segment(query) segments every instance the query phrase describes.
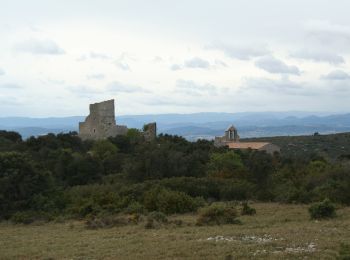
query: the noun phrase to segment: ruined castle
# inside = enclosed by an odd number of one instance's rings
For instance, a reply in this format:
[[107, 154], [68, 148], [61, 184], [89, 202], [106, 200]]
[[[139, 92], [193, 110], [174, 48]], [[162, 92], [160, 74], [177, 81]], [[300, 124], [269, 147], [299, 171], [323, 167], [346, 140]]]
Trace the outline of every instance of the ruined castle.
[[[86, 118], [84, 122], [79, 122], [79, 137], [84, 140], [96, 140], [105, 139], [109, 137], [114, 137], [118, 135], [126, 135], [128, 131], [127, 126], [121, 125], [116, 125], [114, 99], [98, 103], [90, 104], [89, 108], [90, 114]], [[156, 127], [156, 123], [151, 123], [144, 126], [143, 134], [146, 140], [151, 141], [155, 139], [157, 134]]]

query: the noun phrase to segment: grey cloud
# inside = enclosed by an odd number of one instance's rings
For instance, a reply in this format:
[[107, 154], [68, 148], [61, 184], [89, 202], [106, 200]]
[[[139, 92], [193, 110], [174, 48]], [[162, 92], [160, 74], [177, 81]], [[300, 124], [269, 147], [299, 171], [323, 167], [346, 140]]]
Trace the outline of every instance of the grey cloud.
[[129, 71], [131, 70], [129, 65], [128, 64], [124, 62], [117, 61], [113, 63], [120, 69], [125, 71]]
[[159, 62], [163, 62], [163, 58], [159, 56], [155, 56], [153, 59], [153, 62], [158, 63]]
[[215, 61], [215, 65], [224, 67], [228, 67], [228, 65], [224, 62], [220, 60], [216, 59]]
[[209, 49], [214, 49], [222, 51], [227, 56], [231, 58], [233, 58], [241, 60], [249, 60], [253, 58], [264, 56], [270, 54], [270, 51], [264, 46], [240, 46], [236, 45], [218, 44], [214, 44], [207, 47]]
[[326, 48], [333, 47], [344, 49], [342, 48], [349, 50], [350, 38], [350, 27], [332, 23], [328, 21], [308, 21], [306, 25], [307, 34], [308, 38], [316, 42], [321, 45], [328, 47]]
[[194, 81], [188, 80], [177, 80], [176, 83], [176, 92], [179, 92], [187, 94], [193, 96], [201, 96], [204, 94], [212, 95], [216, 95], [217, 93], [217, 89], [218, 88], [213, 85], [209, 84], [203, 84], [203, 85], [195, 83]]
[[64, 80], [60, 80], [48, 78], [47, 80], [43, 80], [44, 83], [48, 83], [52, 84], [59, 85], [65, 84], [65, 81]]
[[34, 54], [37, 55], [60, 55], [65, 54], [65, 51], [57, 45], [54, 41], [50, 40], [45, 40], [32, 39], [18, 43], [14, 47], [16, 51]]
[[291, 53], [291, 57], [297, 58], [300, 59], [310, 60], [316, 62], [324, 62], [336, 65], [344, 63], [345, 61], [343, 57], [335, 53], [329, 52], [331, 51], [313, 50], [304, 49], [299, 51], [292, 54]]
[[146, 105], [155, 106], [168, 106], [170, 105], [182, 107], [190, 107], [195, 106], [195, 105], [192, 99], [190, 103], [188, 100], [186, 100], [180, 99], [167, 96], [164, 96], [160, 97], [152, 97], [148, 99], [142, 100], [141, 103]]
[[103, 93], [103, 90], [97, 89], [87, 85], [77, 85], [75, 86], [70, 86], [69, 85], [68, 90], [78, 95], [79, 96], [85, 97], [89, 97], [89, 96]]
[[270, 73], [281, 74], [289, 74], [300, 75], [300, 70], [295, 66], [290, 66], [286, 64], [282, 61], [270, 56], [269, 56], [258, 59], [255, 63], [255, 66], [266, 71]]
[[22, 89], [23, 87], [17, 84], [9, 83], [3, 83], [5, 84], [0, 84], [0, 89]]
[[347, 73], [341, 70], [335, 70], [333, 71], [328, 74], [321, 77], [322, 79], [331, 80], [348, 80], [350, 79], [350, 75]]
[[102, 59], [106, 60], [109, 59], [113, 59], [107, 55], [103, 53], [90, 52], [89, 57], [93, 59]]
[[5, 75], [5, 71], [1, 68], [0, 69], [0, 76]]
[[241, 88], [241, 91], [248, 91], [253, 89], [262, 92], [272, 92], [277, 94], [292, 95], [308, 96], [317, 94], [313, 90], [309, 88], [303, 83], [296, 83], [291, 81], [286, 77], [282, 77], [281, 79], [277, 80], [268, 79], [264, 78], [248, 78], [245, 82]]
[[149, 92], [141, 87], [133, 85], [126, 84], [116, 81], [109, 83], [106, 88], [107, 90], [111, 92], [122, 93], [127, 93], [144, 92]]
[[105, 75], [103, 74], [89, 74], [88, 76], [87, 74], [87, 79], [97, 80], [101, 80], [105, 78]]
[[207, 61], [198, 57], [195, 57], [189, 60], [185, 61], [184, 66], [188, 68], [197, 68], [206, 69], [210, 67], [210, 63]]
[[180, 70], [183, 68], [178, 64], [172, 64], [170, 67], [171, 70], [174, 71]]

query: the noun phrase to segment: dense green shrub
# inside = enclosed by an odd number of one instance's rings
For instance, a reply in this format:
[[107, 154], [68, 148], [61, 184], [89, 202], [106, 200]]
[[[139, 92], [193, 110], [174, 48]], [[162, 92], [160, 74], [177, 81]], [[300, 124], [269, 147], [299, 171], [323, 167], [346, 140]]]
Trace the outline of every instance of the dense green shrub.
[[255, 215], [256, 213], [256, 209], [253, 208], [248, 205], [248, 202], [243, 202], [242, 204], [241, 215]]
[[204, 203], [203, 199], [199, 198], [194, 198], [184, 193], [170, 190], [160, 187], [155, 187], [145, 193], [144, 198], [144, 204], [147, 210], [152, 211], [159, 211], [168, 214], [178, 213], [182, 213], [194, 211], [199, 207], [203, 205]]
[[52, 181], [50, 172], [42, 169], [26, 156], [23, 154], [16, 152], [6, 152], [4, 153], [0, 153], [0, 217], [6, 217], [8, 213], [15, 211], [29, 210], [32, 206], [31, 201], [34, 196], [45, 192], [52, 186]]
[[199, 216], [197, 220], [197, 225], [211, 225], [232, 224], [236, 224], [240, 222], [237, 219], [238, 214], [236, 209], [234, 206], [223, 203], [213, 203], [212, 205], [202, 208], [199, 211]]
[[233, 151], [228, 151], [224, 153], [213, 153], [210, 157], [210, 159], [207, 166], [209, 176], [221, 178], [240, 178], [244, 176], [245, 174], [245, 169], [243, 164], [239, 155]]
[[311, 219], [319, 219], [332, 218], [336, 216], [336, 209], [329, 199], [325, 199], [324, 201], [312, 204], [309, 208], [309, 211]]

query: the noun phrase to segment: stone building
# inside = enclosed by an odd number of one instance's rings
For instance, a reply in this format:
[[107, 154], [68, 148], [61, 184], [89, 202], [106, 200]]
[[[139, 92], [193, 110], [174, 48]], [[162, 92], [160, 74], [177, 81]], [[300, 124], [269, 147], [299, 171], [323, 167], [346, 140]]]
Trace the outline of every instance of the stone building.
[[[118, 135], [126, 135], [128, 130], [127, 126], [121, 125], [116, 124], [115, 116], [115, 112], [114, 99], [98, 103], [90, 104], [90, 114], [86, 118], [84, 122], [79, 122], [79, 137], [84, 140], [96, 140], [105, 139], [109, 137], [114, 137]], [[155, 122], [144, 125], [145, 126], [142, 133], [146, 141], [152, 141], [156, 139], [157, 135], [157, 127]]]
[[225, 132], [224, 136], [220, 137], [215, 137], [215, 145], [219, 147], [220, 146], [224, 146], [226, 143], [231, 142], [237, 142], [239, 141], [239, 137], [237, 129], [232, 125], [230, 126], [229, 126]]
[[154, 122], [152, 123], [151, 123], [144, 125], [143, 129], [143, 133], [146, 141], [152, 141], [156, 139], [157, 135], [157, 126], [155, 122]]
[[109, 137], [113, 137], [119, 135], [125, 135], [127, 132], [127, 127], [122, 125], [116, 125], [115, 114], [114, 99], [102, 102], [89, 105], [90, 113], [86, 118], [84, 122], [79, 122], [79, 137], [84, 140], [88, 139], [93, 140], [105, 139]]
[[224, 136], [219, 137], [215, 137], [214, 144], [217, 147], [227, 146], [229, 149], [233, 149], [240, 150], [249, 149], [261, 151], [265, 151], [266, 153], [273, 154], [276, 152], [280, 152], [280, 148], [278, 146], [271, 143], [265, 142], [240, 142], [238, 132], [236, 128], [235, 128], [232, 124], [225, 132]]

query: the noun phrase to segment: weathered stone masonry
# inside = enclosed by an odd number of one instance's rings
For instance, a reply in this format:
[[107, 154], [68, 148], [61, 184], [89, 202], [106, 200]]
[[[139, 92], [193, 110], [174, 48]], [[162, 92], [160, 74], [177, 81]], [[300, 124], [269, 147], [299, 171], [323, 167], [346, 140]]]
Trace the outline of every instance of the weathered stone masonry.
[[114, 100], [108, 100], [100, 103], [90, 104], [90, 113], [85, 120], [85, 122], [79, 122], [79, 136], [84, 140], [89, 139], [94, 140], [105, 139], [109, 137], [113, 137], [119, 135], [125, 135], [128, 130], [126, 126], [116, 125], [115, 114]]
[[[96, 140], [105, 139], [109, 137], [114, 137], [118, 135], [126, 135], [128, 130], [127, 126], [121, 125], [116, 124], [115, 116], [115, 112], [114, 99], [98, 103], [90, 104], [90, 114], [86, 118], [84, 122], [79, 122], [79, 137], [84, 140]], [[152, 141], [156, 139], [157, 133], [157, 128], [156, 123], [145, 124], [143, 134], [146, 141]]]

